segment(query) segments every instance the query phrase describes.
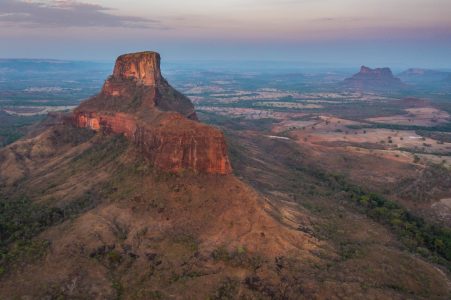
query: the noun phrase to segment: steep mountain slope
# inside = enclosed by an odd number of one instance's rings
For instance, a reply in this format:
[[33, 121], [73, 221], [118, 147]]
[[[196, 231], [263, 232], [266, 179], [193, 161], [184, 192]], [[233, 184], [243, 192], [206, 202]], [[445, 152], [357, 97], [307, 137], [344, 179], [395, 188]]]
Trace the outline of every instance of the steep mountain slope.
[[[160, 76], [158, 54], [148, 52], [123, 56], [118, 59], [113, 76], [107, 80], [101, 94], [81, 104], [72, 115], [45, 124], [30, 137], [10, 145], [0, 151], [1, 205], [0, 229], [2, 233], [0, 294], [7, 299], [24, 297], [34, 299], [70, 298], [75, 299], [103, 299], [204, 298], [236, 294], [259, 298], [282, 293], [275, 287], [268, 291], [251, 288], [243, 283], [259, 272], [262, 278], [279, 278], [275, 257], [284, 257], [297, 260], [317, 260], [311, 253], [320, 243], [310, 235], [298, 230], [299, 223], [308, 224], [308, 219], [294, 207], [281, 210], [272, 206], [266, 199], [231, 174], [223, 136], [218, 130], [195, 121], [195, 115], [188, 100], [173, 90]], [[177, 111], [166, 111], [170, 107]], [[162, 103], [170, 98], [169, 104]]]

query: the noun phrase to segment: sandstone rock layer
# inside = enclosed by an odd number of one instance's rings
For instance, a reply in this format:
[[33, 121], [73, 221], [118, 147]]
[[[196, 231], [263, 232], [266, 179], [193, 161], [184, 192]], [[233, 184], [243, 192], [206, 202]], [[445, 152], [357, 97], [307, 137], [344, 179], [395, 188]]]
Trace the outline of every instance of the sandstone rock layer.
[[231, 174], [231, 168], [227, 154], [225, 139], [221, 131], [198, 122], [193, 106], [189, 99], [172, 88], [162, 76], [160, 70], [160, 57], [158, 53], [152, 52], [139, 53], [122, 55], [117, 60], [113, 74], [105, 83], [100, 94], [84, 102], [74, 111], [73, 122], [76, 126], [114, 134], [122, 134], [134, 144], [152, 164], [166, 171], [175, 172], [183, 170], [191, 170], [195, 172], [213, 174]]
[[117, 59], [113, 74], [113, 77], [120, 79], [133, 79], [138, 80], [144, 84], [149, 85], [154, 85], [158, 84], [161, 80], [160, 63], [160, 55], [155, 52], [142, 52], [144, 53], [126, 54], [121, 56]]

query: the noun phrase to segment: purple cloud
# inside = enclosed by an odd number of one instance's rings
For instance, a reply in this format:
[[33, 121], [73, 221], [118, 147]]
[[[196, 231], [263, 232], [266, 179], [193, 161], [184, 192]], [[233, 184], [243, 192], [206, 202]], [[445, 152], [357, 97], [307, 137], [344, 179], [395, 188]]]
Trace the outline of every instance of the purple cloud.
[[134, 16], [122, 16], [111, 14], [111, 8], [89, 3], [74, 1], [54, 1], [50, 3], [34, 2], [27, 2], [20, 0], [0, 0], [0, 23], [12, 25], [27, 26], [52, 27], [124, 27], [168, 29], [158, 21]]

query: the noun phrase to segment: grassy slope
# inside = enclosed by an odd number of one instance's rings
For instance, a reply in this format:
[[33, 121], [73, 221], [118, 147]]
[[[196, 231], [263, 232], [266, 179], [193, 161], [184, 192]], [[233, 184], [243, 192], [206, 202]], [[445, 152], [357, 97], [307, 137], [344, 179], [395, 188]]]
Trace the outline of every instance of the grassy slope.
[[[276, 207], [272, 214], [282, 222], [296, 218], [290, 225], [315, 246], [308, 251], [268, 258], [251, 249], [252, 245], [265, 245], [264, 240], [279, 236], [280, 231], [273, 231], [268, 227], [246, 237], [247, 231], [262, 220], [254, 220], [244, 213], [252, 202], [242, 202], [253, 193], [233, 177], [204, 177], [191, 174], [166, 174], [152, 168], [119, 137], [86, 135], [86, 131], [61, 131], [50, 135], [67, 138], [63, 141], [50, 138], [51, 143], [32, 142], [32, 146], [19, 145], [24, 154], [19, 163], [28, 166], [23, 176], [11, 186], [3, 186], [2, 211], [0, 229], [10, 237], [2, 246], [2, 275], [0, 289], [4, 295], [77, 298], [87, 296], [104, 298], [143, 299], [162, 299], [175, 295], [223, 299], [240, 297], [297, 299], [301, 297], [404, 298], [445, 299], [449, 296], [447, 276], [442, 271], [419, 256], [411, 254], [388, 227], [368, 218], [347, 196], [346, 192], [328, 183], [309, 167], [308, 154], [284, 142], [230, 132], [228, 136], [236, 173], [268, 197], [269, 202], [258, 205]], [[41, 163], [33, 168], [26, 156]], [[223, 211], [232, 211], [225, 217], [219, 217]], [[48, 155], [54, 150], [60, 155]], [[277, 243], [287, 243], [279, 237]], [[220, 223], [219, 231], [213, 228]]]
[[48, 130], [36, 138], [21, 142], [3, 150], [2, 154], [14, 152], [15, 162], [24, 172], [11, 185], [5, 184], [2, 189], [0, 230], [5, 239], [2, 244], [2, 277], [0, 281], [0, 292], [9, 297], [31, 295], [38, 298], [63, 297], [138, 298], [167, 297], [172, 294], [201, 295], [205, 298], [239, 294], [260, 297], [267, 295], [280, 295], [280, 282], [269, 290], [261, 291], [246, 284], [258, 271], [278, 279], [274, 257], [281, 253], [294, 253], [297, 259], [312, 257], [308, 250], [315, 246], [307, 235], [279, 224], [264, 211], [258, 195], [232, 176], [206, 176], [187, 173], [169, 174], [154, 169], [119, 136], [86, 135], [87, 131], [62, 127]]
[[271, 140], [259, 135], [244, 135], [229, 130], [229, 144], [233, 144], [231, 151], [235, 171], [252, 185], [264, 193], [275, 195], [275, 199], [284, 196], [287, 201], [295, 201], [307, 210], [313, 219], [315, 237], [328, 241], [338, 256], [333, 258], [318, 252], [325, 265], [319, 266], [314, 278], [325, 281], [322, 285], [326, 289], [333, 288], [344, 297], [356, 297], [356, 295], [377, 295], [382, 292], [394, 291], [396, 295], [428, 297], [439, 297], [432, 285], [441, 281], [442, 296], [447, 295], [446, 289], [448, 279], [442, 275], [446, 270], [438, 271], [437, 266], [428, 262], [418, 254], [408, 254], [409, 249], [421, 254], [435, 262], [441, 261], [445, 266], [449, 264], [447, 248], [436, 249], [435, 243], [449, 238], [449, 233], [439, 233], [425, 243], [424, 237], [431, 235], [432, 227], [417, 229], [417, 220], [400, 211], [400, 207], [393, 203], [393, 213], [397, 213], [398, 219], [392, 218], [391, 210], [387, 210], [388, 201], [371, 207], [368, 203], [360, 203], [359, 200], [373, 197], [357, 187], [321, 169], [311, 156], [308, 149], [304, 149], [285, 141]]

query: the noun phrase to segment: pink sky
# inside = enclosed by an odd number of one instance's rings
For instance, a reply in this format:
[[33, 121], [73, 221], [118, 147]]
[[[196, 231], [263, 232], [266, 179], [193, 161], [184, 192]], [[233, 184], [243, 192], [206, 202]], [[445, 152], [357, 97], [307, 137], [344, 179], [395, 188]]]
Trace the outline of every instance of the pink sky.
[[[166, 52], [169, 59], [184, 59], [192, 56], [196, 59], [236, 59], [269, 59], [331, 61], [353, 62], [353, 58], [391, 63], [429, 65], [451, 67], [451, 26], [451, 0], [445, 0], [222, 0], [151, 0], [120, 0], [40, 1], [0, 0], [0, 37], [2, 41], [0, 57], [45, 57], [87, 59], [109, 59], [120, 52], [144, 49], [153, 49]], [[378, 52], [381, 57], [373, 58]]]

